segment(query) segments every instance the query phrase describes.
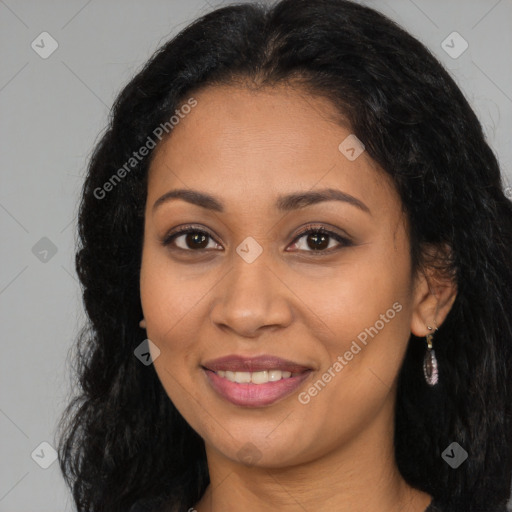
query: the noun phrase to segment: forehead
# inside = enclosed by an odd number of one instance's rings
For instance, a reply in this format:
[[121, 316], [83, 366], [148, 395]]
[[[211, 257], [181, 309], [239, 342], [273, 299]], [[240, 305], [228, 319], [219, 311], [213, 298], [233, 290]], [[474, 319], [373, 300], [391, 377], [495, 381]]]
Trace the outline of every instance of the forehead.
[[339, 145], [354, 137], [348, 124], [340, 122], [342, 118], [331, 102], [325, 98], [311, 95], [300, 89], [284, 86], [254, 90], [232, 86], [217, 86], [204, 89], [193, 95], [198, 104], [175, 125], [169, 137], [163, 140], [156, 149], [149, 171], [148, 198], [156, 200], [156, 196], [173, 188], [190, 188], [208, 190], [225, 198], [227, 202], [239, 200], [242, 193], [247, 201], [261, 202], [269, 198], [270, 191], [289, 192], [318, 188], [333, 187], [372, 202], [379, 200], [397, 200], [390, 179], [363, 151], [354, 161], [348, 158]]

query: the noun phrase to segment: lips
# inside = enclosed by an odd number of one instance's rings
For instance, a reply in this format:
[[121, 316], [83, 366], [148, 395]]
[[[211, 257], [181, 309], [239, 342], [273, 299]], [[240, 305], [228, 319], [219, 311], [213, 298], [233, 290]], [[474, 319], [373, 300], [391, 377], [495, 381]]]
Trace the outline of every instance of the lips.
[[201, 366], [206, 369], [215, 372], [221, 371], [244, 372], [253, 372], [275, 370], [279, 370], [283, 372], [289, 372], [293, 374], [302, 373], [312, 369], [312, 368], [293, 361], [283, 359], [275, 356], [265, 355], [251, 358], [235, 355], [230, 355], [218, 359], [207, 361]]
[[260, 407], [269, 406], [282, 399], [294, 393], [304, 382], [308, 380], [313, 372], [312, 368], [299, 363], [268, 355], [250, 358], [234, 355], [205, 362], [202, 366], [203, 371], [211, 387], [219, 396], [237, 406], [248, 407]]

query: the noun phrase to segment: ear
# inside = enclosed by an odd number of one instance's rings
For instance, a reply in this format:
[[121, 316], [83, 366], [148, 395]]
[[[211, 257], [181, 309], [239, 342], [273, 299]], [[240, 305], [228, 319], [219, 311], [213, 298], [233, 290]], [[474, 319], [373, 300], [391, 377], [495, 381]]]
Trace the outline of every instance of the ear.
[[146, 322], [144, 318], [139, 322], [139, 326], [144, 329], [146, 329]]
[[423, 337], [430, 333], [428, 327], [437, 328], [444, 322], [455, 300], [457, 292], [455, 277], [442, 267], [451, 259], [451, 249], [445, 245], [441, 247], [429, 246], [424, 252], [426, 264], [416, 275], [413, 296], [413, 312], [411, 320], [411, 331], [415, 336]]

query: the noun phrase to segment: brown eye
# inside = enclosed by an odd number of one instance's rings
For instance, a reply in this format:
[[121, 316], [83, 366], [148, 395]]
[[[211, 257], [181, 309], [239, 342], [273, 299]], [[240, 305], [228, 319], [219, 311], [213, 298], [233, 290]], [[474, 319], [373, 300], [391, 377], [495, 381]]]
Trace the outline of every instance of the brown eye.
[[329, 244], [329, 235], [322, 233], [312, 233], [306, 236], [308, 247], [314, 250], [319, 250], [326, 249]]
[[[217, 245], [210, 234], [205, 231], [195, 228], [186, 227], [172, 233], [163, 240], [162, 245], [167, 246], [173, 245], [178, 249], [186, 251], [197, 251], [209, 249], [215, 249]], [[209, 243], [213, 243], [213, 246], [209, 247]]]
[[[308, 229], [300, 234], [294, 241], [294, 247], [300, 251], [330, 253], [331, 249], [335, 250], [340, 247], [353, 245], [349, 239], [322, 227]], [[305, 242], [299, 243], [300, 239], [305, 239]]]
[[196, 248], [202, 249], [206, 248], [208, 244], [208, 240], [209, 236], [205, 234], [197, 232], [192, 232], [182, 235], [186, 238], [184, 238], [185, 245], [189, 248], [194, 249], [198, 249]]

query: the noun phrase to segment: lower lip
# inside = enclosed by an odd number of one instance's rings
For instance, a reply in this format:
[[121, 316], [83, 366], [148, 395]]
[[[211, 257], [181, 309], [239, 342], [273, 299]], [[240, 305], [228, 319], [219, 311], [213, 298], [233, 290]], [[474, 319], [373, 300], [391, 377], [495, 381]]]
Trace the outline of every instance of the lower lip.
[[308, 370], [297, 376], [263, 384], [243, 383], [238, 383], [232, 382], [225, 378], [218, 376], [214, 371], [203, 369], [211, 385], [216, 392], [224, 398], [235, 405], [249, 407], [258, 407], [270, 405], [279, 400], [291, 394], [308, 378], [312, 371]]

